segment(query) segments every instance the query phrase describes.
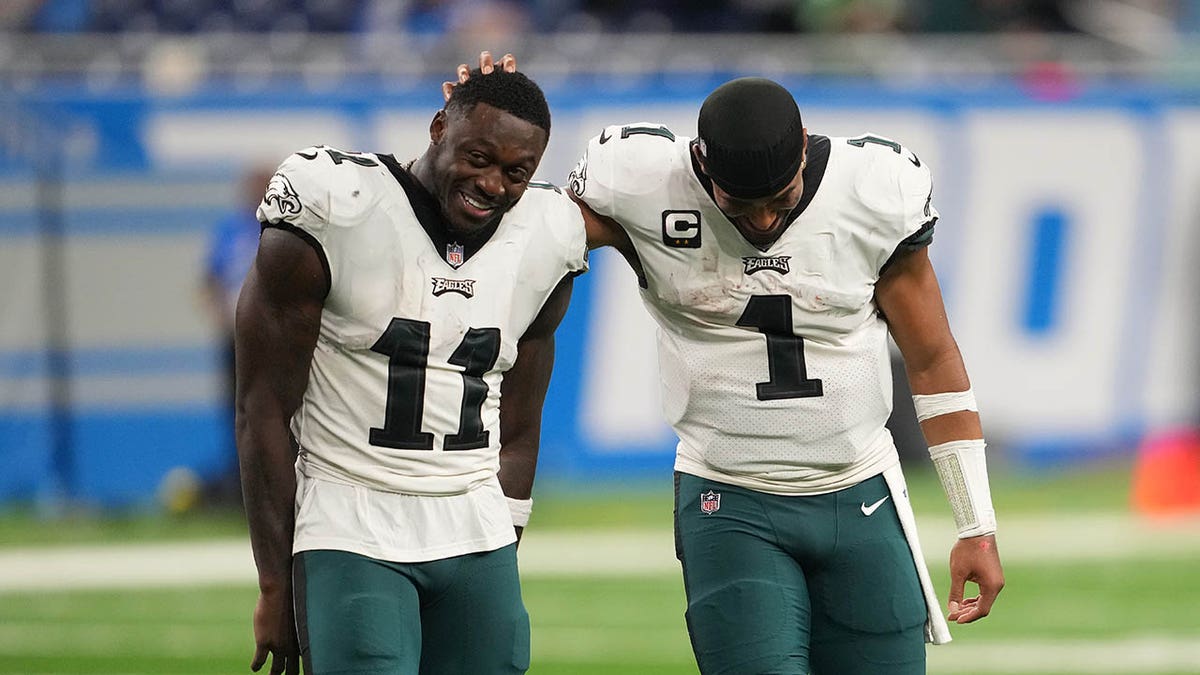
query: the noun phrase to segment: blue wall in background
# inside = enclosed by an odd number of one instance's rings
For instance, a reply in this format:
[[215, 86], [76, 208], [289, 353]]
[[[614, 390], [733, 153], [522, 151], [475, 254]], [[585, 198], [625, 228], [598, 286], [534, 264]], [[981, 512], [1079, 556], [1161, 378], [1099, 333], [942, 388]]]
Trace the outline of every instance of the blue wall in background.
[[[1193, 203], [1174, 176], [1191, 175], [1200, 140], [1196, 93], [1176, 90], [1112, 89], [1078, 92], [1068, 100], [1042, 101], [1002, 81], [973, 88], [890, 89], [873, 82], [784, 80], [797, 93], [812, 132], [824, 133], [841, 123], [901, 139], [935, 166], [936, 199], [943, 214], [935, 254], [957, 335], [966, 353], [989, 431], [1017, 462], [1061, 462], [1127, 451], [1145, 429], [1190, 417], [1194, 355], [1176, 328], [1192, 321], [1160, 318], [1179, 315], [1192, 278], [1166, 274], [1185, 265], [1173, 255], [1191, 244]], [[107, 506], [145, 503], [167, 470], [183, 464], [211, 476], [230, 461], [214, 337], [200, 317], [192, 296], [206, 231], [230, 205], [245, 157], [195, 156], [179, 123], [196, 114], [217, 116], [234, 148], [263, 140], [245, 121], [278, 115], [275, 132], [290, 151], [323, 139], [287, 138], [294, 116], [313, 115], [347, 149], [391, 148], [393, 127], [415, 127], [440, 105], [439, 81], [402, 89], [347, 88], [318, 96], [295, 90], [232, 94], [217, 87], [182, 98], [159, 98], [131, 90], [100, 95], [70, 86], [50, 87], [11, 100], [24, 114], [8, 122], [22, 129], [0, 146], [0, 284], [25, 298], [40, 293], [40, 220], [34, 180], [40, 159], [65, 156], [66, 203], [63, 218], [72, 280], [67, 283], [74, 406], [69, 412], [70, 462], [54, 461], [46, 389], [44, 314], [39, 301], [16, 303], [0, 322], [0, 499], [29, 499], [61, 486], [74, 498]], [[674, 442], [666, 428], [643, 425], [616, 444], [603, 430], [635, 422], [618, 408], [595, 412], [596, 377], [628, 378], [631, 415], [656, 402], [653, 374], [595, 367], [606, 352], [596, 342], [600, 296], [625, 298], [603, 321], [619, 324], [646, 320], [635, 296], [611, 289], [606, 270], [624, 263], [597, 255], [593, 271], [577, 284], [572, 306], [558, 334], [558, 360], [545, 411], [540, 476], [576, 480], [669, 475]], [[692, 118], [699, 101], [724, 75], [669, 82], [656, 77], [633, 83], [603, 80], [546, 87], [555, 113], [555, 136], [540, 177], [560, 183], [585, 139], [607, 122]], [[1117, 131], [1118, 142], [1103, 137], [1058, 168], [1031, 186], [1018, 181], [1046, 162], [988, 149], [997, 135], [1009, 134], [1005, 147], [1031, 135], [1047, 147], [1074, 128]], [[1022, 215], [1011, 217], [994, 203], [990, 188]], [[1012, 251], [992, 243], [997, 232], [1011, 233]], [[1182, 140], [1168, 153], [1161, 142], [1173, 133]], [[1101, 204], [1110, 215], [1090, 213], [1091, 204]], [[1100, 305], [1113, 316], [1095, 318]]]

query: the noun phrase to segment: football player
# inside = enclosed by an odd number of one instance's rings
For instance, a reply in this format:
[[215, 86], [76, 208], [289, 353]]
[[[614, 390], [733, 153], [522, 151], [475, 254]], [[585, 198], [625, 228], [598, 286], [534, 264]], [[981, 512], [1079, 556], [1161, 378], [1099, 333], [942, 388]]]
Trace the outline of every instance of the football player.
[[260, 589], [254, 620], [256, 671], [273, 655], [271, 673], [299, 673], [299, 653], [307, 673], [468, 674], [523, 673], [529, 665], [529, 625], [518, 582], [515, 543], [528, 517], [544, 397], [553, 365], [554, 334], [569, 301], [573, 277], [587, 269], [585, 232], [578, 207], [559, 189], [531, 181], [548, 141], [551, 117], [540, 88], [522, 74], [502, 71], [461, 85], [432, 120], [428, 150], [414, 161], [318, 146], [295, 153], [279, 166], [257, 211], [264, 231], [237, 310], [237, 432], [245, 501]]
[[[701, 673], [904, 674], [925, 672], [925, 643], [951, 639], [923, 561], [896, 449], [885, 426], [892, 400], [887, 338], [889, 331], [904, 357], [921, 425], [955, 517], [959, 538], [950, 555], [949, 620], [967, 624], [987, 615], [1004, 582], [996, 542], [980, 421], [963, 361], [950, 331], [928, 250], [937, 220], [929, 167], [909, 149], [882, 136], [830, 137], [807, 133], [793, 95], [771, 80], [745, 77], [720, 86], [703, 102], [696, 138], [684, 138], [653, 122], [609, 127], [593, 138], [568, 181], [584, 213], [590, 247], [614, 246], [638, 275], [643, 303], [656, 321], [664, 412], [677, 434], [675, 529], [688, 603], [686, 620]], [[978, 583], [979, 596], [964, 599], [964, 581]]]

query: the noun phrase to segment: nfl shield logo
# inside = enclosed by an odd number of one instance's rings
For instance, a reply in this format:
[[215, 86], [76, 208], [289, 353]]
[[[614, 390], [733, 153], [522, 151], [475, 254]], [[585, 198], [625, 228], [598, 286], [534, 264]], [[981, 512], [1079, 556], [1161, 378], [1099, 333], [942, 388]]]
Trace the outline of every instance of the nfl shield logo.
[[446, 262], [456, 269], [462, 265], [464, 261], [464, 246], [457, 243], [449, 243], [446, 248]]
[[700, 509], [705, 514], [711, 514], [719, 510], [721, 495], [710, 490], [700, 495]]

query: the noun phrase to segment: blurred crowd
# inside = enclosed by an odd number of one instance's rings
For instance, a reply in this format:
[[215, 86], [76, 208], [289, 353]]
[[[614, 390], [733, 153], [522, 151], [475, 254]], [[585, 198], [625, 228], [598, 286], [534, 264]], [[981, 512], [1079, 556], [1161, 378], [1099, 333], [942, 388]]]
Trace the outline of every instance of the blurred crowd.
[[393, 31], [432, 35], [457, 32], [483, 22], [513, 32], [797, 32], [809, 33], [884, 32], [1089, 32], [1098, 23], [1147, 22], [1188, 32], [1200, 27], [1200, 0], [4, 0], [0, 5], [0, 30], [43, 33], [152, 31], [170, 33], [225, 31], [290, 31], [328, 33]]

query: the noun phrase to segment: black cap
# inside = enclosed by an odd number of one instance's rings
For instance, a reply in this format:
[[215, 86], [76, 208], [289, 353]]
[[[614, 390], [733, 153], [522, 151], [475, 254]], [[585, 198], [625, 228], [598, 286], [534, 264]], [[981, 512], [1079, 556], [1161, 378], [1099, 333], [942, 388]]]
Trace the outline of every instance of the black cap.
[[774, 194], [789, 184], [798, 170], [803, 158], [804, 135], [800, 111], [792, 95], [779, 84], [765, 78], [741, 78], [729, 82], [717, 88], [706, 98], [699, 112], [698, 131], [706, 174], [723, 190], [737, 199], [754, 199]]

